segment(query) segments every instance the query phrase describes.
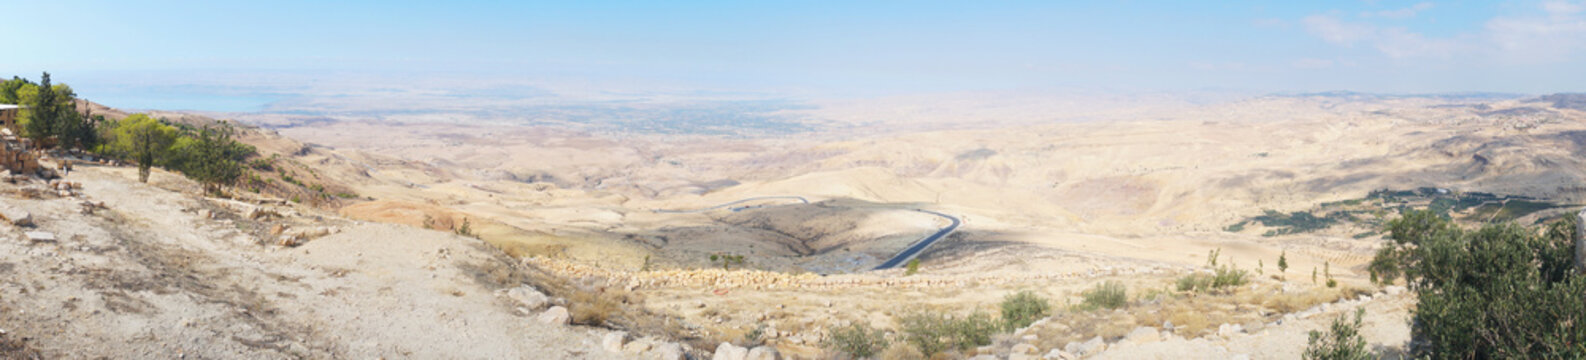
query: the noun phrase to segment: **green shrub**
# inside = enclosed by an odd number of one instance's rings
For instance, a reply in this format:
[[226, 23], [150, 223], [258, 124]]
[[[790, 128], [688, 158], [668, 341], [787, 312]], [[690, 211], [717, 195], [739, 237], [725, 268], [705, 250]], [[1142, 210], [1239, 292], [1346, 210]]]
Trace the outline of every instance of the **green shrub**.
[[1047, 315], [1050, 309], [1050, 305], [1046, 299], [1030, 291], [1026, 290], [1006, 296], [1000, 304], [1003, 323], [1005, 331], [1010, 331], [1028, 326], [1035, 321]]
[[919, 263], [920, 263], [918, 259], [911, 259], [906, 266], [906, 271], [904, 275], [907, 276], [913, 275], [918, 273], [919, 269]]
[[1203, 291], [1223, 288], [1247, 284], [1249, 280], [1248, 271], [1236, 268], [1230, 265], [1225, 265], [1215, 269], [1211, 274], [1197, 272], [1179, 278], [1176, 283], [1178, 291]]
[[1248, 270], [1238, 269], [1230, 265], [1217, 268], [1214, 272], [1213, 282], [1212, 287], [1219, 288], [1243, 285], [1248, 283]]
[[1213, 279], [1212, 275], [1197, 272], [1180, 277], [1177, 281], [1176, 285], [1177, 291], [1197, 291], [1208, 290], [1212, 288]]
[[1525, 228], [1511, 223], [1488, 225], [1474, 231], [1463, 230], [1430, 211], [1408, 211], [1401, 218], [1388, 223], [1388, 242], [1372, 262], [1370, 270], [1379, 281], [1390, 282], [1401, 275], [1416, 293], [1418, 303], [1413, 310], [1412, 349], [1417, 358], [1586, 358], [1586, 277], [1574, 271], [1573, 240], [1576, 235], [1575, 217], [1569, 216], [1548, 226], [1545, 232]]
[[1325, 333], [1313, 330], [1309, 332], [1308, 346], [1302, 354], [1302, 358], [1308, 360], [1367, 360], [1377, 358], [1367, 349], [1368, 343], [1359, 333], [1365, 308], [1358, 308], [1350, 322], [1347, 315], [1341, 315], [1332, 322], [1329, 330]]
[[939, 314], [924, 312], [917, 312], [903, 317], [899, 321], [904, 341], [914, 346], [923, 354], [929, 356], [949, 350], [961, 350], [990, 344], [992, 335], [996, 333], [1000, 325], [989, 315], [982, 312], [976, 312], [965, 317], [950, 319]]
[[890, 343], [886, 338], [884, 332], [864, 324], [855, 323], [851, 325], [835, 329], [830, 332], [823, 344], [825, 348], [856, 358], [869, 358], [875, 356], [888, 347]]
[[1094, 288], [1083, 293], [1084, 300], [1083, 305], [1088, 308], [1100, 308], [1113, 309], [1127, 306], [1126, 286], [1120, 282], [1116, 281], [1105, 281]]

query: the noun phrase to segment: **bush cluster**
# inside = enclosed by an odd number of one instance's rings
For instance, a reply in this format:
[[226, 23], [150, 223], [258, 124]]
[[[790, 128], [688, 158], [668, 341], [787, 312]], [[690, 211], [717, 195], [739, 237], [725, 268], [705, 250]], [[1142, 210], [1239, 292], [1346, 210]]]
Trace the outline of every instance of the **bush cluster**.
[[1461, 229], [1432, 211], [1410, 211], [1388, 224], [1388, 242], [1371, 262], [1369, 269], [1376, 281], [1390, 283], [1402, 277], [1417, 294], [1418, 304], [1413, 311], [1412, 350], [1418, 358], [1586, 358], [1586, 277], [1574, 270], [1573, 241], [1576, 237], [1576, 219], [1568, 216], [1540, 231], [1511, 224], [1491, 224], [1474, 231]]
[[929, 312], [917, 312], [904, 316], [899, 320], [903, 341], [914, 346], [924, 354], [929, 356], [949, 350], [961, 350], [991, 344], [991, 338], [1001, 326], [987, 313], [977, 312], [961, 317], [949, 317]]
[[[1051, 308], [1049, 301], [1031, 291], [1022, 291], [1004, 297], [1000, 304], [1001, 314], [1000, 319], [986, 313], [977, 311], [966, 316], [956, 317], [929, 311], [916, 311], [896, 318], [899, 328], [895, 338], [896, 342], [912, 347], [927, 357], [956, 350], [960, 351], [990, 344], [994, 335], [1000, 332], [1028, 326], [1035, 321], [1047, 315]], [[831, 330], [822, 346], [834, 352], [855, 358], [864, 358], [877, 356], [891, 344], [884, 332], [863, 324], [858, 323]]]
[[1083, 306], [1092, 309], [1099, 308], [1114, 309], [1126, 306], [1127, 304], [1126, 286], [1120, 282], [1109, 280], [1097, 285], [1096, 287], [1083, 293]]

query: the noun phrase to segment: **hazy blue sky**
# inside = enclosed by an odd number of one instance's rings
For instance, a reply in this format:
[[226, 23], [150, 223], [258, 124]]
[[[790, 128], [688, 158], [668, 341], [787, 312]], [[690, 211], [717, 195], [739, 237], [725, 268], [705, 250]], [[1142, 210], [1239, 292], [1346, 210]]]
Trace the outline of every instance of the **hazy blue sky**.
[[141, 82], [199, 83], [215, 74], [256, 80], [295, 74], [348, 74], [400, 82], [406, 77], [469, 77], [619, 88], [690, 89], [848, 94], [1032, 88], [1151, 90], [1236, 89], [1262, 91], [1352, 90], [1374, 92], [1498, 91], [1539, 93], [1583, 90], [1586, 80], [1586, 8], [1582, 2], [1392, 1], [1295, 2], [1069, 1], [787, 1], [710, 2], [706, 1], [228, 1], [7, 1], [0, 8], [9, 35], [0, 46], [0, 73], [33, 77], [47, 69], [81, 89], [139, 86]]

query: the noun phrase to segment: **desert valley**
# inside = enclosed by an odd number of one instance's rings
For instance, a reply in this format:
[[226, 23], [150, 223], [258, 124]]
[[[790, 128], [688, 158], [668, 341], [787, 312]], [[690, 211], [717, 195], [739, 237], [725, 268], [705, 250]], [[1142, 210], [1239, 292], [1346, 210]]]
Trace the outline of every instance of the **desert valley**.
[[1586, 0], [1261, 2], [871, 1], [194, 1], [21, 0], [0, 7], [0, 165], [0, 359], [271, 359], [1050, 360], [1101, 359], [1586, 359], [1586, 39]]
[[[71, 152], [51, 152], [39, 163], [46, 169], [70, 162], [74, 169], [55, 181], [16, 173], [4, 185], [9, 233], [1, 292], [8, 352], [42, 357], [112, 357], [129, 349], [160, 356], [337, 358], [420, 357], [708, 358], [737, 350], [792, 359], [840, 356], [831, 346], [835, 332], [855, 324], [900, 334], [909, 315], [921, 312], [971, 318], [1021, 290], [1049, 300], [1052, 310], [1040, 319], [949, 354], [1006, 358], [1297, 358], [1307, 335], [1340, 314], [1366, 309], [1363, 335], [1382, 354], [1406, 353], [1412, 295], [1401, 286], [1373, 284], [1365, 269], [1383, 241], [1381, 225], [1407, 208], [1437, 208], [1462, 224], [1508, 221], [1537, 224], [1574, 213], [1582, 200], [1580, 155], [1586, 147], [1586, 119], [1579, 96], [1376, 96], [1356, 93], [1257, 96], [1200, 104], [1150, 98], [1086, 107], [1024, 99], [1027, 105], [952, 104], [929, 98], [882, 99], [869, 107], [835, 103], [775, 111], [780, 130], [726, 128], [687, 123], [651, 130], [622, 130], [586, 124], [433, 121], [260, 114], [237, 116], [238, 140], [257, 149], [242, 180], [219, 196], [159, 168], [145, 185], [132, 169]], [[1183, 278], [1227, 267], [1244, 273], [1243, 285], [1211, 291], [1183, 287]], [[1087, 297], [1105, 284], [1125, 288], [1121, 305], [1097, 307]], [[218, 121], [202, 114], [151, 113], [170, 122], [201, 126]], [[901, 340], [877, 355], [888, 359], [926, 356]], [[906, 265], [879, 266], [939, 231]], [[85, 102], [79, 105], [115, 120], [127, 113]], [[966, 115], [985, 116], [973, 127], [942, 120]]]

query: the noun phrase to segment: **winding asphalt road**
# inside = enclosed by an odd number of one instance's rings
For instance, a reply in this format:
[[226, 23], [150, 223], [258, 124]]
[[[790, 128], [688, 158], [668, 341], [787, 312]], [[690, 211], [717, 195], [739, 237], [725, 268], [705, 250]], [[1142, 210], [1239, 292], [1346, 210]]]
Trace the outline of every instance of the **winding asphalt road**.
[[914, 209], [917, 211], [945, 218], [951, 221], [949, 225], [926, 237], [896, 255], [887, 261], [874, 268], [874, 270], [881, 270], [896, 267], [914, 258], [922, 251], [937, 241], [945, 237], [961, 225], [961, 220], [953, 216], [933, 211], [920, 209]]
[[[961, 220], [953, 216], [938, 212], [921, 209], [913, 209], [916, 211], [941, 217], [947, 219], [951, 222], [948, 226], [942, 228], [938, 231], [916, 242], [872, 270], [881, 270], [897, 267], [915, 258], [925, 249], [940, 239], [944, 238], [961, 225]], [[783, 199], [796, 200], [804, 204], [809, 204], [808, 200], [801, 196], [762, 196], [743, 199], [710, 207], [685, 210], [668, 210], [662, 209], [652, 210], [657, 213], [698, 213], [712, 211], [748, 202]], [[764, 207], [765, 205], [732, 207], [731, 211], [736, 212], [749, 209]]]

